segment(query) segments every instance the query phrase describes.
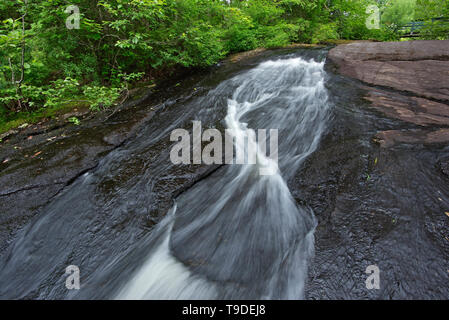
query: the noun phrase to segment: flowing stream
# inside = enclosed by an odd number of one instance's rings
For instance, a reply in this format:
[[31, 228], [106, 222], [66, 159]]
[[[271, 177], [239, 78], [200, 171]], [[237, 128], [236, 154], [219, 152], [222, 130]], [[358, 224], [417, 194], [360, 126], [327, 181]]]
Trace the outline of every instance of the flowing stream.
[[[308, 263], [313, 253], [314, 216], [310, 209], [297, 206], [284, 179], [295, 172], [304, 160], [316, 149], [327, 122], [329, 106], [325, 86], [324, 62], [306, 61], [301, 58], [291, 58], [274, 61], [268, 61], [245, 73], [223, 82], [202, 101], [207, 105], [216, 105], [216, 97], [230, 87], [236, 88], [227, 103], [226, 127], [242, 133], [249, 127], [253, 129], [279, 129], [279, 170], [275, 162], [262, 153], [258, 152], [259, 163], [270, 166], [274, 175], [259, 175], [259, 165], [230, 165], [224, 174], [218, 178], [205, 179], [181, 195], [167, 217], [161, 223], [162, 227], [153, 236], [158, 239], [144, 264], [117, 295], [117, 299], [295, 299], [302, 298]], [[214, 107], [206, 112], [215, 112]]]
[[[330, 121], [331, 107], [325, 85], [326, 77], [323, 58], [315, 59], [289, 54], [262, 62], [219, 83], [197, 98], [186, 99], [180, 107], [172, 109], [169, 102], [160, 113], [159, 119], [153, 120], [130, 141], [101, 160], [96, 169], [81, 176], [50, 202], [17, 237], [0, 266], [0, 296], [12, 298], [57, 298], [162, 299], [303, 299], [308, 266], [313, 258], [316, 221], [311, 208], [297, 205], [286, 182], [300, 169], [303, 163], [317, 148]], [[203, 128], [233, 129], [241, 133], [247, 130], [278, 129], [278, 163], [259, 150], [260, 142], [253, 139], [246, 141], [257, 150], [258, 164], [224, 165], [177, 196], [168, 212], [149, 230], [141, 227], [150, 207], [162, 207], [158, 195], [174, 188], [180, 179], [188, 175], [186, 167], [170, 164], [168, 139], [173, 129], [191, 126], [193, 120], [202, 121]], [[81, 290], [67, 291], [64, 286], [67, 275], [60, 271], [70, 264], [81, 266]], [[260, 175], [261, 166], [271, 168], [273, 175]]]
[[[449, 248], [447, 216], [449, 197], [448, 179], [442, 165], [449, 159], [448, 145], [421, 145], [401, 143], [389, 148], [380, 147], [372, 138], [379, 132], [424, 129], [384, 115], [365, 99], [368, 90], [359, 83], [332, 72], [332, 65], [324, 65], [328, 49], [290, 48], [260, 52], [256, 55], [224, 62], [207, 70], [187, 75], [169, 85], [161, 85], [140, 106], [125, 108], [104, 121], [83, 121], [82, 130], [60, 128], [58, 139], [24, 153], [44, 152], [29, 165], [15, 160], [2, 174], [3, 179], [39, 181], [43, 186], [5, 196], [0, 204], [9, 206], [2, 214], [3, 228], [18, 225], [0, 256], [0, 299], [382, 299], [447, 299]], [[241, 165], [174, 164], [171, 160], [171, 150], [177, 144], [169, 139], [174, 130], [183, 129], [192, 137], [199, 121], [203, 131], [216, 128], [223, 136], [228, 128], [240, 137], [251, 131], [247, 139], [235, 140], [234, 150], [255, 150], [257, 161]], [[380, 269], [380, 290], [368, 290], [366, 268], [373, 265]], [[66, 285], [72, 274], [65, 271], [79, 269], [80, 289], [69, 289]], [[57, 190], [49, 200], [31, 207], [41, 191], [48, 195]], [[63, 186], [56, 180], [67, 170], [73, 179]], [[124, 132], [128, 138], [122, 143], [111, 143]], [[15, 190], [13, 180], [1, 193]], [[56, 131], [50, 131], [40, 139], [52, 138]], [[270, 145], [276, 135], [277, 129], [278, 147]], [[264, 128], [267, 134], [264, 140], [258, 132]], [[90, 169], [77, 175], [79, 167]], [[41, 163], [44, 171], [34, 172]], [[137, 119], [140, 126], [131, 129]]]

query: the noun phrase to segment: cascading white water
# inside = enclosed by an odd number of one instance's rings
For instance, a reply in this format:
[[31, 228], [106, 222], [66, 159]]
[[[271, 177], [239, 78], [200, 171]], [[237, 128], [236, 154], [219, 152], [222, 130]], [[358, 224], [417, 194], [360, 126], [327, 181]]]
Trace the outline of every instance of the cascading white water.
[[[324, 62], [306, 61], [300, 58], [292, 58], [265, 62], [253, 69], [224, 82], [208, 94], [204, 101], [212, 106], [204, 112], [215, 112], [220, 106], [217, 97], [231, 87], [235, 87], [233, 94], [228, 100], [226, 126], [243, 134], [247, 129], [279, 129], [279, 165], [261, 153], [257, 153], [259, 165], [230, 165], [197, 184], [180, 196], [172, 210], [153, 233], [152, 248], [146, 261], [116, 295], [118, 299], [302, 299], [307, 271], [307, 265], [313, 253], [313, 234], [315, 225], [313, 214], [309, 209], [299, 207], [289, 191], [286, 181], [295, 174], [303, 161], [316, 149], [329, 117], [329, 108], [324, 81], [325, 77]], [[274, 167], [274, 175], [259, 175], [260, 164]], [[249, 143], [258, 143], [253, 139]]]

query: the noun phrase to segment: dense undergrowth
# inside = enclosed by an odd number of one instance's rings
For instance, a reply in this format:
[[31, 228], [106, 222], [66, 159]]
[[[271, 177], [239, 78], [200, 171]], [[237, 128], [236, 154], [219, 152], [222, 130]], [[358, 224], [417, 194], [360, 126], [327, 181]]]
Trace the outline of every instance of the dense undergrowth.
[[[411, 19], [416, 10], [423, 20], [433, 17], [448, 15], [448, 2], [444, 0], [411, 1], [407, 0], [376, 1], [372, 0], [249, 0], [245, 1], [193, 0], [3, 0], [0, 5], [0, 133], [24, 122], [54, 115], [56, 111], [78, 105], [85, 105], [95, 110], [106, 108], [126, 98], [129, 88], [137, 81], [152, 82], [178, 68], [205, 67], [215, 64], [229, 54], [261, 47], [269, 48], [280, 47], [293, 43], [320, 43], [328, 40], [345, 39], [398, 40], [394, 29], [404, 18]], [[378, 6], [386, 18], [379, 29], [371, 29], [366, 26], [371, 12], [366, 8], [374, 4]], [[447, 29], [437, 27], [422, 32], [427, 39], [447, 37]], [[79, 26], [77, 18], [77, 7], [79, 11]]]

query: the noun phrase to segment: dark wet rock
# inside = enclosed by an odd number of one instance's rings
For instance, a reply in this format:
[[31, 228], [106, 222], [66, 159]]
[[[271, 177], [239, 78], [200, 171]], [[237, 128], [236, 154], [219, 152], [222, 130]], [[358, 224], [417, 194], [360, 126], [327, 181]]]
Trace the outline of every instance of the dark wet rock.
[[442, 173], [448, 177], [449, 177], [449, 158], [445, 158], [447, 159], [440, 160], [438, 163], [438, 165]]
[[[0, 199], [2, 210], [0, 229], [0, 250], [4, 248], [7, 240], [33, 216], [41, 206], [45, 204], [68, 184], [83, 172], [95, 166], [100, 155], [111, 147], [99, 141], [93, 137], [88, 138], [75, 135], [71, 137], [61, 137], [62, 132], [51, 132], [59, 137], [50, 142], [45, 141], [27, 146], [22, 146], [9, 155], [10, 159], [7, 163], [1, 165], [0, 179], [1, 189]], [[10, 145], [2, 145], [2, 151], [7, 148], [15, 148]]]
[[[448, 149], [434, 144], [423, 146], [418, 144], [413, 147], [381, 148], [371, 138], [380, 132], [396, 131], [407, 135], [409, 130], [422, 130], [407, 138], [433, 139], [434, 125], [420, 126], [374, 111], [369, 101], [365, 99], [366, 87], [355, 86], [351, 79], [337, 76], [329, 81], [328, 86], [335, 104], [335, 116], [330, 127], [319, 148], [306, 162], [303, 168], [288, 185], [298, 203], [310, 205], [319, 221], [315, 233], [315, 259], [311, 265], [309, 279], [306, 290], [308, 299], [439, 299], [447, 297], [449, 293], [444, 282], [449, 280], [446, 262], [449, 256], [448, 220], [446, 214], [449, 202], [449, 189], [446, 177], [440, 171], [446, 160], [441, 161], [439, 166], [434, 165], [441, 159], [448, 159]], [[380, 270], [380, 290], [368, 290], [364, 284], [368, 276], [365, 272], [369, 265], [377, 265]]]
[[[329, 134], [331, 142], [324, 139], [321, 149], [313, 155], [302, 173], [298, 189], [302, 199], [311, 204], [320, 222], [315, 233], [317, 254], [308, 289], [310, 299], [324, 299], [380, 298], [385, 299], [442, 298], [448, 295], [447, 289], [439, 283], [449, 279], [449, 273], [442, 261], [448, 259], [449, 245], [447, 217], [444, 213], [449, 203], [447, 145], [449, 141], [449, 92], [447, 86], [449, 82], [449, 41], [414, 41], [399, 43], [356, 43], [337, 47], [330, 51], [329, 60], [343, 76], [341, 82], [349, 82], [360, 90], [369, 110], [380, 111], [371, 113], [364, 111], [361, 102], [353, 112], [362, 112], [363, 116], [355, 124], [353, 115], [343, 119], [344, 112], [338, 112], [334, 124], [342, 123], [351, 128], [351, 135], [337, 139], [332, 138], [340, 128]], [[379, 265], [383, 284], [378, 292], [366, 290], [364, 286], [365, 268], [371, 264]], [[318, 178], [332, 176], [338, 178], [332, 183], [321, 183], [318, 192], [310, 187]], [[349, 139], [354, 142], [351, 148], [345, 147], [342, 142]], [[343, 172], [348, 172], [349, 184], [341, 179]], [[322, 203], [316, 206], [314, 198], [321, 196]], [[414, 148], [390, 147], [413, 144]], [[334, 91], [334, 96], [339, 96], [338, 91]], [[346, 97], [338, 97], [342, 102]], [[353, 135], [360, 137], [353, 140]]]
[[4, 139], [6, 139], [11, 136], [18, 133], [19, 131], [15, 129], [12, 129], [4, 133], [0, 134], [0, 141]]
[[120, 132], [114, 132], [110, 134], [105, 136], [103, 139], [106, 143], [113, 145], [117, 145], [121, 143], [126, 138], [127, 134], [128, 133], [124, 130]]
[[88, 114], [89, 114], [89, 110], [83, 110], [79, 111], [75, 109], [73, 112], [71, 112], [67, 113], [62, 116], [63, 119], [69, 119], [71, 117], [82, 117]]
[[64, 184], [60, 182], [58, 183], [31, 185], [25, 185], [20, 189], [10, 190], [0, 195], [0, 206], [2, 209], [0, 216], [0, 252], [2, 252], [8, 244], [12, 237], [16, 234], [18, 230], [33, 218], [36, 213], [38, 208], [45, 204], [48, 200], [55, 196], [64, 186]]
[[[133, 107], [122, 109], [109, 119], [105, 120], [110, 111], [90, 119], [86, 110], [75, 111], [56, 119], [32, 125], [16, 130], [0, 145], [0, 186], [0, 204], [2, 211], [0, 218], [0, 253], [5, 248], [12, 237], [34, 216], [38, 214], [40, 208], [46, 204], [77, 178], [97, 165], [99, 160], [135, 133], [154, 111], [149, 108], [141, 108], [137, 113]], [[67, 122], [68, 118], [73, 116], [79, 117], [81, 125], [77, 126]]]

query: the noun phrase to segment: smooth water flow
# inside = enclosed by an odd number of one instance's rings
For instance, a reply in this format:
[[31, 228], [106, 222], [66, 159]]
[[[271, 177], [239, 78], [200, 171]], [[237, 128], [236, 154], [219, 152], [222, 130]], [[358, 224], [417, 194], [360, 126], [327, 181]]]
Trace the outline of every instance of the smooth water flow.
[[[232, 87], [234, 91], [227, 101], [226, 127], [243, 135], [247, 129], [279, 129], [279, 165], [258, 151], [259, 165], [231, 165], [201, 181], [179, 196], [170, 212], [151, 236], [154, 240], [146, 261], [119, 291], [115, 298], [120, 299], [296, 299], [303, 298], [304, 285], [307, 274], [307, 266], [313, 254], [313, 236], [315, 225], [313, 214], [308, 208], [299, 207], [293, 198], [286, 183], [287, 179], [297, 171], [303, 161], [316, 149], [329, 117], [329, 106], [325, 86], [324, 62], [306, 61], [300, 58], [291, 58], [264, 62], [255, 68], [222, 83], [203, 99], [206, 114], [216, 112], [221, 96]], [[260, 164], [272, 167], [274, 175], [259, 175]], [[249, 139], [248, 144], [256, 144], [255, 140]]]
[[[204, 80], [212, 83], [205, 92], [194, 97], [184, 95], [174, 104], [167, 100], [154, 117], [123, 145], [107, 154], [94, 169], [79, 177], [39, 210], [32, 221], [18, 234], [0, 261], [0, 298], [60, 299], [292, 299], [303, 298], [308, 263], [313, 254], [315, 220], [310, 208], [299, 207], [286, 184], [298, 171], [304, 160], [316, 149], [329, 121], [329, 106], [325, 83], [324, 62], [308, 61], [290, 54], [260, 64], [219, 82], [226, 68]], [[201, 121], [203, 129], [216, 128], [221, 132], [228, 128], [242, 135], [248, 130], [266, 129], [266, 145], [270, 146], [270, 129], [278, 129], [278, 162], [268, 157], [274, 149], [261, 152], [261, 140], [252, 138], [246, 143], [257, 152], [258, 165], [224, 165], [201, 179], [201, 172], [206, 166], [175, 165], [170, 160], [170, 133], [177, 128], [191, 128], [193, 121]], [[66, 288], [66, 267], [70, 265], [79, 266], [81, 289], [72, 291]], [[270, 169], [271, 175], [260, 175], [260, 168]], [[237, 139], [235, 148], [245, 148]], [[312, 55], [326, 53], [310, 51]], [[184, 187], [184, 193], [176, 195]]]

